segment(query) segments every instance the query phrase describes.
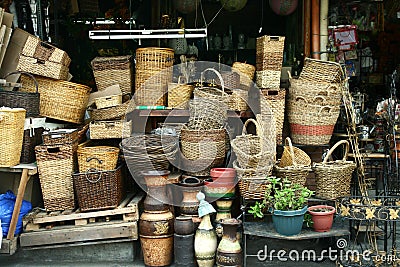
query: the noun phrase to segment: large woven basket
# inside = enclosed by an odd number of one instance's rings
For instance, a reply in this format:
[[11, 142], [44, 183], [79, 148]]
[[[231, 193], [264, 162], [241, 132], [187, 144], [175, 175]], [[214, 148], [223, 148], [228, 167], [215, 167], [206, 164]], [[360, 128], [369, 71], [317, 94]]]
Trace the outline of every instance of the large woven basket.
[[[47, 78], [45, 77], [35, 76], [39, 86], [40, 100], [40, 115], [45, 117], [78, 124], [82, 123], [89, 98], [91, 88], [85, 85], [64, 81]], [[20, 88], [30, 92], [37, 90], [34, 83], [31, 79], [28, 79], [22, 75], [21, 78], [21, 82], [24, 87]]]
[[[4, 91], [0, 89], [0, 106], [6, 106], [12, 108], [24, 108], [26, 111], [26, 117], [35, 117], [39, 115], [40, 111], [40, 95], [38, 91], [38, 85], [36, 80], [33, 75], [29, 73], [23, 72], [24, 75], [26, 75], [32, 79], [35, 84], [35, 92], [28, 92], [18, 91], [17, 92], [18, 88], [14, 88], [14, 90], [10, 91]], [[21, 74], [22, 72], [13, 72], [8, 74], [3, 78], [6, 78], [11, 75], [16, 74]]]
[[[283, 56], [285, 37], [281, 36], [271, 36], [265, 35], [256, 39], [256, 69], [259, 71], [271, 70], [280, 72], [282, 67], [283, 60]], [[269, 88], [278, 88], [276, 87], [266, 87]]]
[[44, 204], [46, 211], [61, 211], [75, 208], [75, 200], [72, 174], [75, 170], [75, 161], [76, 147], [69, 145], [56, 145], [50, 146], [40, 145], [35, 147], [38, 169]]
[[194, 86], [189, 84], [182, 83], [181, 80], [181, 75], [178, 79], [178, 83], [169, 83], [168, 88], [168, 100], [167, 100], [169, 109], [170, 108], [183, 109], [187, 109], [189, 101], [192, 96], [194, 88]]
[[[253, 168], [270, 166], [273, 167], [275, 159], [275, 154], [271, 151], [267, 145], [267, 140], [264, 139], [261, 126], [256, 120], [252, 119], [248, 119], [243, 125], [242, 134], [237, 136], [232, 140], [231, 145], [234, 152], [237, 158], [238, 163], [244, 168]], [[247, 134], [247, 127], [250, 122], [256, 126], [256, 135]]]
[[10, 108], [0, 107], [0, 156], [0, 167], [8, 167], [18, 165], [20, 162], [21, 153], [22, 149], [24, 132], [24, 125], [26, 112], [25, 109], [19, 108]]
[[77, 151], [79, 172], [81, 172], [111, 170], [115, 169], [117, 166], [118, 158], [120, 149], [116, 147], [106, 146], [82, 146], [84, 147], [79, 147]]
[[[285, 113], [285, 102], [286, 90], [284, 89], [261, 89], [261, 91], [269, 106], [273, 114], [275, 120], [276, 134], [276, 143], [281, 145], [282, 141], [283, 129]], [[261, 110], [265, 108], [264, 106], [260, 106]]]
[[83, 211], [92, 211], [106, 209], [116, 208], [121, 201], [124, 194], [123, 187], [122, 167], [120, 165], [117, 169], [106, 171], [97, 171], [73, 174], [73, 179], [77, 197], [80, 210]]
[[299, 79], [309, 81], [327, 83], [341, 83], [345, 78], [343, 70], [340, 64], [336, 62], [319, 60], [317, 59], [305, 58], [303, 68], [299, 76]]
[[132, 128], [132, 121], [116, 120], [112, 120], [114, 121], [94, 121], [90, 122], [89, 126], [90, 132], [90, 139], [113, 139], [115, 138], [120, 139], [124, 137], [130, 136]]
[[254, 77], [255, 71], [255, 66], [254, 66], [250, 64], [239, 62], [234, 62], [232, 66], [232, 70], [234, 70], [238, 72], [240, 76], [240, 84], [244, 85], [244, 88], [249, 89], [252, 85]]
[[97, 89], [101, 91], [112, 85], [119, 84], [121, 90], [123, 94], [131, 94], [133, 86], [133, 75], [132, 56], [126, 55], [127, 56], [104, 57], [98, 57], [94, 58], [91, 62], [92, 67]]
[[182, 155], [185, 157], [182, 160], [186, 172], [192, 175], [203, 176], [208, 176], [212, 167], [220, 167], [224, 162], [226, 149], [226, 129], [195, 130], [191, 130], [185, 127], [181, 128], [180, 142]]
[[294, 166], [311, 166], [311, 159], [306, 152], [297, 147], [293, 146], [290, 137], [286, 137], [285, 142], [284, 148], [278, 167], [283, 168], [283, 167]]
[[[315, 193], [316, 197], [324, 199], [334, 199], [350, 195], [350, 188], [353, 170], [357, 167], [355, 163], [351, 161], [347, 161], [347, 157], [349, 148], [349, 144], [347, 140], [342, 140], [338, 142], [329, 150], [324, 159], [322, 163], [315, 163], [312, 168], [315, 174], [316, 178], [316, 188]], [[342, 160], [328, 161], [334, 151], [342, 144], [345, 146]]]
[[228, 105], [229, 101], [229, 95], [225, 92], [225, 88], [224, 81], [220, 73], [214, 69], [213, 68], [209, 68], [204, 70], [201, 74], [201, 83], [203, 86], [204, 82], [204, 77], [206, 72], [210, 71], [214, 73], [218, 78], [219, 80], [218, 84], [220, 84], [221, 88], [204, 86], [200, 87], [196, 87], [194, 90], [194, 99], [203, 98], [219, 102], [224, 105]]

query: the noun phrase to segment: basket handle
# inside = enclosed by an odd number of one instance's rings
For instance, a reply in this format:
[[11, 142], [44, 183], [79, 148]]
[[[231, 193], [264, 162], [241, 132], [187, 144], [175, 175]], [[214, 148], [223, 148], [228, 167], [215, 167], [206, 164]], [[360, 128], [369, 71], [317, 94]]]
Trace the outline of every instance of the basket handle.
[[96, 157], [90, 157], [86, 159], [86, 162], [90, 162], [92, 160], [96, 160], [100, 163], [98, 164], [102, 164], [104, 162]]
[[285, 142], [285, 146], [288, 146], [289, 147], [290, 155], [292, 159], [293, 165], [296, 166], [297, 164], [295, 160], [294, 151], [292, 143], [290, 137], [286, 137]]
[[[11, 75], [18, 74], [22, 74], [26, 75], [32, 79], [35, 85], [36, 89], [36, 93], [38, 93], [38, 83], [35, 77], [30, 73], [22, 71], [14, 71], [16, 72], [11, 72], [5, 75], [4, 79]], [[18, 91], [17, 89], [16, 91]]]
[[340, 140], [329, 150], [325, 157], [323, 161], [323, 163], [327, 163], [329, 158], [336, 148], [342, 144], [346, 145], [345, 146], [345, 152], [342, 160], [345, 161], [347, 159], [349, 148], [349, 142], [346, 140]]
[[221, 75], [218, 71], [213, 68], [208, 68], [204, 70], [201, 74], [201, 84], [203, 84], [204, 78], [204, 73], [207, 71], [213, 71], [217, 76], [220, 80], [221, 84], [222, 95], [221, 93], [222, 96], [225, 91], [224, 90], [225, 88], [223, 79]]
[[282, 36], [268, 36], [268, 41], [283, 41], [281, 40], [285, 38]]
[[326, 99], [322, 96], [320, 95], [318, 95], [314, 97], [313, 101], [314, 103], [317, 99], [321, 99], [322, 101], [322, 103], [326, 103]]
[[327, 106], [322, 106], [319, 111], [318, 113], [321, 113], [324, 109], [328, 109], [328, 113], [333, 109], [331, 108], [333, 107], [329, 106], [325, 105]]
[[255, 120], [250, 118], [251, 119], [247, 119], [244, 124], [242, 130], [242, 135], [246, 135], [247, 133], [247, 127], [250, 122], [251, 122], [255, 125], [256, 129], [256, 135], [259, 136], [260, 136], [260, 135], [262, 131], [260, 127], [261, 127], [259, 123]]
[[[96, 169], [92, 168], [90, 168], [90, 170], [89, 168], [85, 174], [85, 178], [86, 178], [88, 182], [92, 183], [96, 183], [99, 182], [102, 176], [102, 172], [98, 172]], [[99, 173], [98, 176], [97, 180], [92, 180], [89, 178], [89, 174], [91, 173], [95, 173], [93, 172], [97, 172]]]

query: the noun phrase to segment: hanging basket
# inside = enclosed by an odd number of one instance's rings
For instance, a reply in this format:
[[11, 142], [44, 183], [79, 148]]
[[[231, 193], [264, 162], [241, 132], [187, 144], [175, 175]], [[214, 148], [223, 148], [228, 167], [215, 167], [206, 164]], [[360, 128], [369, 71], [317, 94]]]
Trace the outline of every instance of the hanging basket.
[[311, 158], [304, 151], [299, 148], [293, 146], [290, 138], [288, 136], [285, 140], [285, 144], [281, 159], [278, 165], [281, 168], [289, 166], [298, 165], [310, 166], [311, 164]]

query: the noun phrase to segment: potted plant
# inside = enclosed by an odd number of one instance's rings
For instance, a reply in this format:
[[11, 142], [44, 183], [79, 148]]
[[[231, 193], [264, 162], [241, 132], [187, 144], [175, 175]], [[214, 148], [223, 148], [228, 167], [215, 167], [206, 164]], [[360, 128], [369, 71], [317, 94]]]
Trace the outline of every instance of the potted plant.
[[315, 231], [320, 232], [325, 232], [330, 231], [331, 227], [332, 227], [334, 215], [336, 211], [334, 207], [333, 206], [325, 205], [316, 205], [308, 208], [308, 213], [311, 214], [313, 223], [313, 227]]
[[288, 236], [299, 234], [302, 228], [304, 219], [304, 215], [307, 211], [308, 198], [312, 196], [313, 192], [304, 186], [297, 184], [291, 183], [286, 180], [283, 181], [279, 178], [269, 178], [272, 188], [272, 195], [265, 196], [262, 202], [257, 202], [252, 206], [250, 208], [249, 213], [253, 214], [256, 217], [263, 218], [265, 209], [269, 208], [272, 214], [272, 219], [275, 230], [280, 234]]

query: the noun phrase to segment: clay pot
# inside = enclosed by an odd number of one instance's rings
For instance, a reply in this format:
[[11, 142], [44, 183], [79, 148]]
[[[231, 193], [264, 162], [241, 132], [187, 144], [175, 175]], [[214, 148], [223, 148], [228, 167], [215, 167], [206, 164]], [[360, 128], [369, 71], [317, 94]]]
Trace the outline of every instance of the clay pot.
[[180, 207], [181, 214], [186, 215], [197, 215], [199, 202], [197, 198], [196, 197], [197, 194], [201, 189], [202, 184], [203, 186], [203, 182], [199, 179], [195, 177], [189, 177], [191, 176], [184, 178], [184, 180], [180, 184], [183, 196], [182, 201]]
[[144, 260], [144, 264], [147, 266], [166, 266], [172, 264], [173, 249], [174, 245], [173, 241], [174, 225], [174, 215], [169, 211], [160, 212], [158, 213], [145, 211], [142, 214], [139, 221], [139, 230], [140, 240], [142, 248]]
[[204, 189], [205, 193], [208, 198], [218, 198], [227, 197], [225, 198], [234, 197], [235, 195], [235, 183], [233, 182], [224, 182], [214, 181], [210, 179], [207, 179], [203, 181], [205, 186]]
[[237, 237], [237, 228], [241, 225], [241, 221], [233, 218], [225, 219], [220, 222], [223, 228], [223, 235], [217, 249], [217, 254], [216, 258], [217, 266], [243, 266], [242, 254], [242, 250], [239, 241]]
[[165, 170], [166, 171], [150, 171], [142, 172], [147, 188], [147, 195], [144, 201], [144, 211], [166, 211], [170, 209], [168, 203], [170, 202], [167, 194], [166, 187], [168, 180], [169, 171]]
[[334, 215], [336, 211], [334, 207], [326, 205], [316, 205], [308, 208], [308, 212], [312, 215], [313, 225], [314, 230], [317, 232], [326, 232], [330, 231], [331, 227], [332, 227]]
[[186, 235], [193, 234], [194, 232], [194, 224], [191, 216], [179, 216], [175, 218], [174, 225], [175, 233], [181, 235]]
[[213, 181], [216, 181], [225, 183], [234, 182], [236, 177], [236, 170], [233, 168], [214, 168], [210, 170], [210, 175]]

